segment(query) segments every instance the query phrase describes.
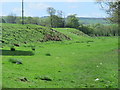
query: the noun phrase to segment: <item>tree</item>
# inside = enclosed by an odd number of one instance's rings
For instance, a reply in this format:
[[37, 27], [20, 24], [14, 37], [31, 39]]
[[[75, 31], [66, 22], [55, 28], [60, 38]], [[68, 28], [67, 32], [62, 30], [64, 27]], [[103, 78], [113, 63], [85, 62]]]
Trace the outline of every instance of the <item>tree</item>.
[[3, 17], [0, 17], [0, 23], [6, 23]]
[[56, 11], [54, 8], [50, 7], [49, 8], [48, 6], [47, 11], [50, 16], [50, 19], [51, 27], [53, 27], [53, 15], [55, 15]]
[[7, 16], [7, 21], [6, 19], [7, 23], [17, 23], [15, 21], [17, 17], [16, 16], [15, 14], [11, 13], [11, 14]]
[[40, 18], [38, 17], [33, 17], [33, 24], [40, 25]]
[[92, 35], [93, 33], [93, 29], [89, 26], [91, 25], [80, 24], [78, 28], [79, 30], [88, 35]]
[[57, 13], [58, 16], [61, 17], [63, 16], [63, 12], [60, 10], [58, 10]]
[[63, 18], [56, 15], [51, 16], [53, 17], [53, 27], [57, 27], [55, 28], [60, 27], [64, 27], [64, 19]]
[[6, 23], [4, 19], [2, 17], [2, 23]]
[[77, 17], [76, 18], [76, 14], [72, 15], [69, 15], [67, 18], [66, 23], [66, 27], [74, 28], [78, 28], [79, 26], [79, 21]]
[[57, 12], [57, 16], [61, 18], [61, 20], [62, 18], [61, 23], [63, 23], [63, 27], [65, 27], [65, 16], [63, 11], [59, 10]]
[[24, 24], [32, 24], [33, 22], [33, 18], [29, 16], [30, 17], [24, 17]]
[[48, 27], [52, 26], [50, 24], [50, 22], [49, 17], [42, 17], [39, 19], [40, 25]]
[[98, 3], [99, 3], [103, 10], [105, 10], [108, 15], [109, 15], [108, 19], [113, 22], [116, 23], [120, 23], [120, 1], [118, 0], [114, 0], [114, 2], [110, 2], [106, 0], [96, 0], [97, 2]]

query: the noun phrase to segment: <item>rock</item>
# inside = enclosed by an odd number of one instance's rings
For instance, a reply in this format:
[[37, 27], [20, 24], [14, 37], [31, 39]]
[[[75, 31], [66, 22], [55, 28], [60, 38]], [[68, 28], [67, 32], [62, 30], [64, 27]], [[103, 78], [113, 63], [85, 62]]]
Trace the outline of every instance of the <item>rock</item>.
[[16, 61], [16, 64], [22, 64], [22, 62], [20, 61]]
[[22, 78], [19, 79], [24, 82], [28, 81], [27, 78], [24, 77]]

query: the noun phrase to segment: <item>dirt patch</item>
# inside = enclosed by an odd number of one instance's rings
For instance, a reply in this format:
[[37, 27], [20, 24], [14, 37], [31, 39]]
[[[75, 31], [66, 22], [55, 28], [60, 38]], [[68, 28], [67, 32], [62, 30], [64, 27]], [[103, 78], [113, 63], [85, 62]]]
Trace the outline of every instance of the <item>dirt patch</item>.
[[45, 33], [43, 38], [43, 42], [46, 41], [62, 41], [63, 39], [70, 40], [72, 39], [62, 33], [59, 32], [55, 30], [51, 29], [51, 32], [49, 33]]
[[120, 49], [116, 50], [119, 52], [120, 52]]
[[48, 40], [55, 41], [62, 41], [60, 37], [56, 35], [57, 36], [53, 36], [49, 34], [46, 34], [44, 37], [44, 41], [50, 41]]
[[113, 49], [115, 50], [111, 50], [119, 53], [120, 53], [120, 49]]

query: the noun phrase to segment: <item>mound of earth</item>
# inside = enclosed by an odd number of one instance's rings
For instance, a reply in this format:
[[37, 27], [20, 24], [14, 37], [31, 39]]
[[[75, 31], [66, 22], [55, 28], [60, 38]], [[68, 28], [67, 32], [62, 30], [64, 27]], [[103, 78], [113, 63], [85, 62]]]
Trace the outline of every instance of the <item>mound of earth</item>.
[[20, 44], [36, 43], [39, 42], [54, 41], [70, 40], [70, 38], [65, 35], [64, 34], [54, 30], [53, 29], [38, 25], [27, 24], [23, 25], [19, 24], [8, 24], [4, 23], [3, 25], [2, 23], [2, 40], [0, 40], [3, 45], [6, 44], [8, 45], [9, 44], [20, 46]]

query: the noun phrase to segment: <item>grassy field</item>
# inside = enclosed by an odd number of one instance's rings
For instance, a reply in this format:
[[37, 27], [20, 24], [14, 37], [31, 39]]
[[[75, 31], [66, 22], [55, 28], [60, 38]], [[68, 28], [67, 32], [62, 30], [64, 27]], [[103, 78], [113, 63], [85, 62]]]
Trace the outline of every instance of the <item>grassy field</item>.
[[[2, 54], [3, 78], [3, 88], [117, 88], [118, 86], [118, 38], [116, 37], [90, 37], [79, 31], [71, 28], [54, 28], [54, 30], [56, 30], [66, 36], [71, 38], [71, 40], [55, 41], [50, 41], [38, 43], [33, 43], [35, 46], [35, 50], [33, 50], [27, 45], [25, 46], [24, 44], [19, 47], [15, 47], [16, 51], [10, 51], [10, 47], [8, 47], [6, 43], [2, 49], [3, 53]], [[17, 64], [12, 61], [19, 61], [23, 64]]]
[[98, 23], [105, 24], [109, 24], [110, 22], [104, 18], [88, 18], [84, 17], [86, 18], [83, 17], [79, 17], [80, 22], [81, 22], [85, 24], [94, 24]]

